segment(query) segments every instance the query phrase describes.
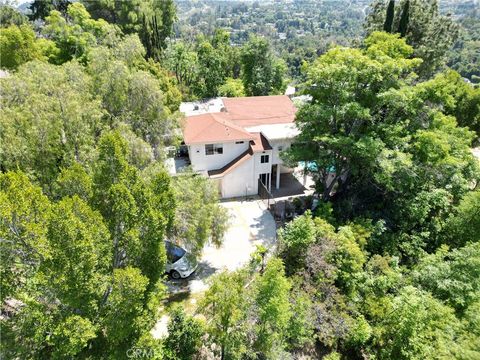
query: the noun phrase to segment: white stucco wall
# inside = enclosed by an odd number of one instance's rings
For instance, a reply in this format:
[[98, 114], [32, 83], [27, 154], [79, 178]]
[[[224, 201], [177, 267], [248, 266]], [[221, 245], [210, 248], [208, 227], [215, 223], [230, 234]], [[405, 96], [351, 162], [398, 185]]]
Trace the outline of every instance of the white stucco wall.
[[280, 157], [280, 153], [279, 148], [281, 145], [283, 151], [289, 148], [291, 145], [292, 140], [284, 139], [281, 139], [277, 140], [270, 140], [269, 142], [273, 149], [273, 160], [272, 164], [283, 164], [283, 162], [281, 158]]
[[225, 175], [222, 180], [222, 197], [225, 198], [240, 197], [257, 193], [256, 182], [253, 175], [254, 173], [254, 162], [252, 157]]
[[[266, 150], [268, 151], [255, 153], [252, 157], [225, 175], [222, 180], [222, 197], [227, 198], [249, 196], [258, 194], [258, 179], [261, 173], [271, 173], [272, 161], [272, 150]], [[261, 163], [261, 155], [269, 155], [269, 163]], [[272, 177], [272, 186], [273, 188], [275, 179]]]
[[205, 155], [205, 144], [196, 144], [188, 146], [190, 161], [194, 171], [206, 171], [218, 169], [224, 166], [248, 149], [249, 145], [249, 141], [244, 141], [244, 144], [236, 144], [235, 142], [225, 143], [216, 143], [223, 145], [223, 154]]
[[[267, 151], [255, 153], [253, 158], [255, 163], [254, 166], [255, 179], [258, 180], [259, 175], [263, 173], [271, 173], [272, 161], [272, 150], [267, 150]], [[270, 162], [261, 164], [261, 156], [263, 155], [269, 155], [269, 161]]]

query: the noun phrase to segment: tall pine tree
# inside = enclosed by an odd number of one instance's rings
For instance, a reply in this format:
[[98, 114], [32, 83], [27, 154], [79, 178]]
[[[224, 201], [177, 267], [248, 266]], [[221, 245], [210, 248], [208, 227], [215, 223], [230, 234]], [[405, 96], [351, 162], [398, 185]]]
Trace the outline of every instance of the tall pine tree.
[[409, 0], [407, 0], [404, 5], [399, 24], [398, 31], [396, 32], [400, 33], [401, 37], [405, 37], [408, 29], [409, 17], [409, 10], [410, 4]]
[[385, 23], [384, 24], [384, 31], [390, 33], [392, 32], [392, 27], [394, 18], [395, 8], [395, 0], [390, 0], [387, 10]]

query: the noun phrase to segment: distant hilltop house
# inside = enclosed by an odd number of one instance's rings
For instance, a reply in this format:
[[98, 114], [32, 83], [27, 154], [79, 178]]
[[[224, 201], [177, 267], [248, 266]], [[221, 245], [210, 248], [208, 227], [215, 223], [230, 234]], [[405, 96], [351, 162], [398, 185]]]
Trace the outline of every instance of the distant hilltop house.
[[290, 146], [298, 131], [294, 123], [296, 108], [289, 96], [281, 95], [279, 96], [267, 96], [232, 98], [218, 98], [203, 102], [183, 103], [180, 109], [186, 116], [183, 126], [183, 135], [193, 170], [214, 180], [217, 184], [219, 192], [223, 198], [230, 198], [257, 194], [261, 182], [270, 192], [273, 188], [280, 189], [281, 174], [293, 171], [284, 166], [279, 153]]

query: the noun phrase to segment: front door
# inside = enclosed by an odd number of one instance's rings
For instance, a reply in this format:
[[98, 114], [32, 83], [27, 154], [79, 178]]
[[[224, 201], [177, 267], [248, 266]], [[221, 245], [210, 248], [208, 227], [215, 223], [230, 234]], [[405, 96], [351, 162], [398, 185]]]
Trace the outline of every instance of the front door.
[[269, 192], [270, 190], [270, 178], [271, 174], [269, 173], [264, 173], [259, 175], [259, 178], [262, 184], [266, 187]]

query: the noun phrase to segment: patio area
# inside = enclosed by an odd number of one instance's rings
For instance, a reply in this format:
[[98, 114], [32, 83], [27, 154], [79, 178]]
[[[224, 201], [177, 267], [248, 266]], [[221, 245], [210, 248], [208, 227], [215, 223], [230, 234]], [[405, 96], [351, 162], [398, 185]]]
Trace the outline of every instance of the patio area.
[[285, 173], [280, 175], [280, 188], [276, 190], [272, 183], [272, 196], [277, 200], [282, 198], [286, 198], [294, 196], [303, 196], [312, 195], [314, 192], [314, 182], [312, 178], [308, 175], [304, 177], [301, 170], [296, 169], [293, 173]]
[[167, 158], [165, 161], [165, 166], [170, 175], [173, 176], [183, 171], [189, 166], [191, 165], [188, 157], [182, 156], [184, 157], [175, 157]]

